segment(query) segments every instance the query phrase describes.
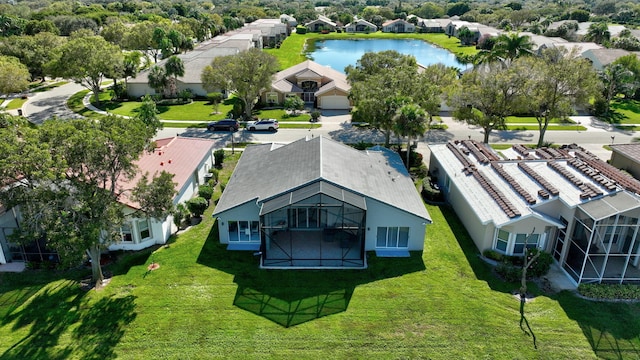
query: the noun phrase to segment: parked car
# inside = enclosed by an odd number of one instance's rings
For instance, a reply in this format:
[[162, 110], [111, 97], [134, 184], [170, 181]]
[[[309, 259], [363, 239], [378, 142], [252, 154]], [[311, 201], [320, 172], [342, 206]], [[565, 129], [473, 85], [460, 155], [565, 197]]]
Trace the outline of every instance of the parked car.
[[207, 125], [207, 130], [210, 131], [222, 130], [229, 131], [237, 131], [239, 128], [239, 122], [233, 119], [224, 119], [218, 121], [212, 122]]
[[263, 119], [256, 121], [247, 123], [246, 128], [247, 129], [251, 131], [262, 130], [272, 131], [276, 131], [279, 127], [278, 121], [275, 119]]

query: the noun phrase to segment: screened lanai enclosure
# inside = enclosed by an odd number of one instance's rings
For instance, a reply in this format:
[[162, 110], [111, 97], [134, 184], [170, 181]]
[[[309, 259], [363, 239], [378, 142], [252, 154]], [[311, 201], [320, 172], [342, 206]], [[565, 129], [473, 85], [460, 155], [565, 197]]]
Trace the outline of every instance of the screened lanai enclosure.
[[362, 268], [366, 266], [364, 253], [366, 206], [364, 197], [344, 190], [325, 182], [318, 182], [263, 203], [260, 215], [262, 242], [262, 267], [327, 268]]
[[562, 259], [562, 248], [567, 244], [568, 248], [563, 267], [577, 283], [640, 283], [640, 210], [629, 194], [621, 193], [608, 197], [581, 205], [576, 211], [569, 237], [562, 229], [557, 236], [554, 255], [558, 261]]

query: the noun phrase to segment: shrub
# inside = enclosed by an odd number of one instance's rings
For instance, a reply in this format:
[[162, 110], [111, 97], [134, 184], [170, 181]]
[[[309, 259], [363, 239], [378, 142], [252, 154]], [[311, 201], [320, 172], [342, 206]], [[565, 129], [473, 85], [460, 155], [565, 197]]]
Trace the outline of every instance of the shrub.
[[188, 210], [183, 203], [179, 203], [174, 210], [173, 215], [173, 221], [177, 228], [181, 230], [183, 223], [187, 218], [189, 214]]
[[209, 169], [209, 173], [211, 177], [211, 178], [209, 181], [209, 182], [211, 186], [215, 186], [218, 182], [219, 176], [219, 170], [214, 168], [210, 168], [212, 169]]
[[319, 111], [315, 110], [313, 111], [312, 111], [310, 115], [311, 117], [311, 121], [313, 122], [317, 122], [321, 115], [321, 113]]
[[221, 193], [223, 193], [226, 187], [226, 183], [222, 183], [220, 186]]
[[216, 167], [221, 168], [223, 164], [224, 158], [224, 151], [223, 149], [219, 149], [214, 151], [214, 162]]
[[547, 274], [550, 268], [553, 261], [551, 254], [543, 251], [542, 252], [538, 249], [530, 249], [527, 255], [528, 260], [532, 258], [535, 254], [540, 253], [540, 255], [529, 267], [527, 271], [527, 278], [535, 278], [543, 276]]
[[599, 299], [613, 299], [636, 300], [640, 300], [640, 287], [632, 284], [580, 284], [578, 287], [578, 292], [582, 295], [590, 298]]
[[201, 217], [203, 213], [204, 213], [208, 206], [208, 203], [206, 199], [202, 197], [196, 197], [189, 200], [188, 200], [186, 204], [189, 211], [194, 217]]
[[192, 90], [190, 89], [183, 89], [178, 95], [179, 99], [180, 99], [185, 102], [189, 102], [191, 100], [195, 97]]
[[503, 260], [503, 254], [500, 253], [492, 249], [485, 249], [487, 250], [483, 251], [483, 256], [486, 258], [500, 262]]
[[[414, 150], [411, 151], [410, 160], [410, 167], [418, 167], [422, 165], [423, 163], [423, 157], [421, 153], [417, 152]], [[401, 157], [402, 160], [406, 162], [406, 155], [407, 157], [406, 150], [399, 149], [398, 152]]]
[[410, 173], [413, 177], [417, 179], [421, 179], [426, 177], [428, 173], [428, 169], [426, 165], [423, 163], [419, 166], [410, 168]]
[[521, 280], [522, 275], [522, 271], [521, 267], [514, 266], [514, 265], [506, 261], [503, 261], [497, 265], [496, 270], [497, 273], [502, 276], [505, 281], [510, 282], [517, 282]]
[[307, 32], [307, 28], [303, 26], [297, 26], [296, 29], [296, 33], [299, 34], [306, 34]]
[[198, 193], [199, 197], [201, 197], [207, 200], [208, 201], [212, 198], [214, 190], [210, 185], [205, 184], [199, 186]]

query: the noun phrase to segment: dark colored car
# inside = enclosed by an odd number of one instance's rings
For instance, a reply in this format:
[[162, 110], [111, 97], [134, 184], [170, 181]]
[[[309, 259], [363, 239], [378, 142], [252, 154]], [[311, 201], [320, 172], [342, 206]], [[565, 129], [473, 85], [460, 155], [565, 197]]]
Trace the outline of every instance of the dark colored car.
[[225, 131], [236, 131], [239, 129], [239, 125], [238, 121], [231, 119], [225, 119], [213, 122], [212, 122], [207, 125], [207, 130], [210, 131], [224, 130]]

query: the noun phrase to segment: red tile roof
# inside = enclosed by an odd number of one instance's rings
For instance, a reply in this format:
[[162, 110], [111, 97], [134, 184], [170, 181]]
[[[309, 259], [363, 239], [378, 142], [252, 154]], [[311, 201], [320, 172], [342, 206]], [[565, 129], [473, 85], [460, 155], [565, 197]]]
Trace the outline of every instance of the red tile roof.
[[[139, 169], [135, 177], [128, 181], [122, 180], [118, 182], [118, 189], [132, 189], [144, 174], [148, 173], [150, 178], [164, 171], [166, 171], [174, 175], [173, 181], [177, 184], [175, 188], [178, 193], [181, 190], [204, 159], [211, 154], [214, 145], [214, 141], [208, 139], [204, 139], [184, 137], [175, 137], [156, 140], [156, 149], [152, 152], [145, 152], [136, 163]], [[120, 201], [124, 204], [137, 209], [139, 205], [127, 196], [130, 192], [126, 192], [120, 196]]]

